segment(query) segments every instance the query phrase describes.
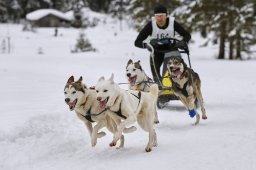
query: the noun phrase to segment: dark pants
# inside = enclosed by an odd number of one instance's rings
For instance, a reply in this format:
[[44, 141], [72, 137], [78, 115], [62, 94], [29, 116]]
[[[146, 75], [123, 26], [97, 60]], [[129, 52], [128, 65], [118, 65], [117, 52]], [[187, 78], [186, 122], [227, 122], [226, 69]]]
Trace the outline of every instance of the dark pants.
[[[155, 53], [153, 57], [154, 57], [154, 63], [151, 56], [150, 59], [150, 63], [151, 71], [153, 78], [154, 81], [158, 83], [160, 82], [158, 81], [161, 81], [162, 78], [160, 77], [162, 77], [160, 73], [160, 68], [163, 63], [164, 59], [164, 54], [162, 53]], [[155, 68], [154, 66], [155, 64]], [[159, 80], [158, 79], [159, 77]]]

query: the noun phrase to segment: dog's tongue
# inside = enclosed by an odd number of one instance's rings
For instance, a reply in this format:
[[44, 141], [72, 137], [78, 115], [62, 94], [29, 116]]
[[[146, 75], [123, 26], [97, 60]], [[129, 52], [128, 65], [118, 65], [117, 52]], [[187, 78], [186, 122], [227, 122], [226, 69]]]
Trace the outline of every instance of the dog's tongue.
[[178, 69], [174, 71], [175, 76], [177, 77], [183, 73]]
[[132, 86], [135, 85], [136, 79], [136, 77], [132, 77], [128, 79], [130, 80], [129, 81]]
[[106, 107], [106, 101], [104, 100], [105, 101], [100, 101], [100, 107], [101, 109], [105, 109]]
[[74, 109], [76, 104], [76, 100], [72, 101], [74, 102], [70, 102], [68, 103], [70, 110], [73, 110]]

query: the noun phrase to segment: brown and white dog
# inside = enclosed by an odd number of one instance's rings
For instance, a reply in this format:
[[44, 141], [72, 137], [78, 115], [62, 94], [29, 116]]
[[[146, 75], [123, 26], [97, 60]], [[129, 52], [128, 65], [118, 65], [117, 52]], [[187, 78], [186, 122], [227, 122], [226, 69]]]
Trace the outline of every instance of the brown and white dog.
[[[85, 124], [89, 132], [89, 134], [91, 138], [91, 146], [95, 146], [97, 142], [97, 138], [99, 138], [104, 136], [107, 134], [104, 132], [98, 132], [101, 128], [106, 127], [109, 131], [113, 133], [113, 134], [117, 132], [117, 125], [121, 123], [122, 122], [118, 119], [112, 119], [108, 114], [109, 111], [104, 108], [101, 108], [98, 101], [96, 99], [96, 93], [94, 89], [87, 88], [87, 87], [82, 81], [82, 77], [79, 78], [79, 80], [75, 81], [73, 76], [71, 76], [68, 80], [66, 84], [64, 89], [65, 101], [71, 111], [73, 111], [74, 110], [79, 119], [83, 121]], [[132, 132], [136, 130], [136, 127], [132, 126], [132, 127], [124, 129], [124, 133], [128, 133]], [[124, 136], [122, 135], [120, 139], [120, 146], [118, 147], [123, 147], [124, 143]], [[111, 146], [115, 146], [116, 142], [116, 140], [114, 144], [113, 140], [109, 145]], [[93, 128], [93, 126], [94, 121], [96, 125]]]
[[143, 130], [149, 133], [149, 140], [147, 145], [145, 149], [146, 152], [150, 152], [153, 147], [157, 145], [157, 138], [154, 127], [154, 109], [155, 105], [158, 95], [158, 89], [157, 85], [150, 86], [150, 92], [145, 92], [129, 90], [128, 91], [120, 88], [114, 81], [114, 74], [107, 80], [103, 77], [101, 77], [95, 87], [97, 95], [97, 99], [102, 107], [107, 108], [114, 113], [113, 115], [117, 117], [122, 118], [122, 122], [118, 126], [118, 130], [116, 134], [115, 132], [114, 138], [114, 142], [118, 140], [121, 136], [122, 132], [124, 128], [133, 124], [137, 121], [137, 122]]
[[194, 110], [198, 107], [197, 104], [198, 101], [200, 105], [202, 113], [202, 119], [207, 119], [205, 108], [201, 91], [201, 81], [198, 74], [192, 70], [193, 69], [187, 67], [186, 63], [184, 61], [181, 57], [173, 57], [168, 61], [167, 68], [168, 69], [172, 82], [172, 86], [174, 93], [187, 108], [189, 111], [189, 115], [193, 118], [196, 114], [196, 120], [195, 125], [199, 123], [200, 119], [200, 118], [199, 114]]
[[[129, 89], [132, 90], [137, 90], [147, 92], [151, 91], [150, 90], [150, 86], [154, 83], [152, 79], [148, 77], [144, 70], [143, 70], [139, 60], [136, 62], [134, 62], [130, 59], [127, 64], [126, 69], [126, 75], [129, 85]], [[155, 118], [154, 123], [159, 123], [158, 115], [156, 107], [154, 108], [155, 112]]]

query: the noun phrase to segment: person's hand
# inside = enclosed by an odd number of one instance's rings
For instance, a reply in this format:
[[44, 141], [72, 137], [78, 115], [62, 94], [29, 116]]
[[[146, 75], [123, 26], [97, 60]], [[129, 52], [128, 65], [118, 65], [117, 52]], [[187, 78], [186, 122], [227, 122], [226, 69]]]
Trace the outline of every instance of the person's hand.
[[152, 52], [152, 47], [150, 46], [146, 43], [143, 44], [144, 48], [145, 48], [149, 51]]
[[187, 49], [187, 42], [186, 42], [183, 40], [176, 42], [176, 47], [182, 49]]

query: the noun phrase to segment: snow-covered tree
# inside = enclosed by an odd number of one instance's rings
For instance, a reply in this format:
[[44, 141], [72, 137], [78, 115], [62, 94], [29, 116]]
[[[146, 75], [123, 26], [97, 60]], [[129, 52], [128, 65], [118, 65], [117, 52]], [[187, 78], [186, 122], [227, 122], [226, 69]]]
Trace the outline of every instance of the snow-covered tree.
[[8, 18], [7, 9], [6, 3], [5, 0], [1, 0], [0, 3], [0, 22], [6, 22]]
[[[256, 41], [252, 37], [253, 31], [255, 28], [255, 12], [253, 7], [255, 3], [250, 0], [227, 0], [223, 1], [213, 0], [198, 0], [186, 4], [175, 10], [174, 15], [181, 20], [185, 21], [187, 22], [183, 23], [188, 25], [191, 31], [199, 31], [204, 38], [208, 37], [207, 41], [218, 42], [219, 46], [219, 50], [218, 59], [224, 59], [227, 49], [225, 45], [229, 44], [229, 58], [231, 59], [242, 58], [241, 52], [246, 52], [247, 54], [251, 51], [249, 49], [251, 44]], [[215, 36], [209, 37], [208, 38], [210, 33]]]

